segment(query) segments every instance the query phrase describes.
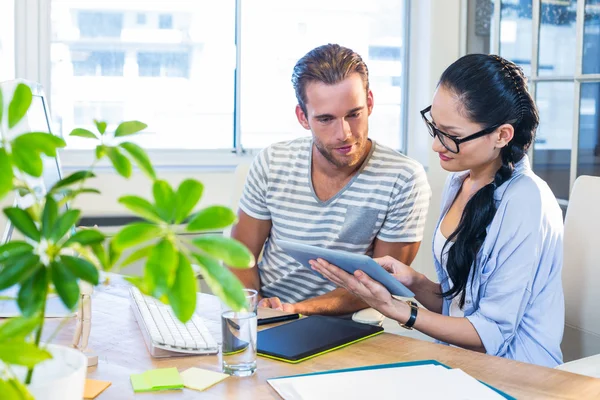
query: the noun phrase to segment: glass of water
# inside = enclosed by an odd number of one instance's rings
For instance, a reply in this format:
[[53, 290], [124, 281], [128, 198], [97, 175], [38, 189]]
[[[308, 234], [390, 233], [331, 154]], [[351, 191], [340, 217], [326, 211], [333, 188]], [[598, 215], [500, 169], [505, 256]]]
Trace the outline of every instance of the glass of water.
[[222, 339], [222, 368], [224, 373], [236, 376], [249, 376], [253, 374], [256, 369], [257, 318], [257, 314], [258, 294], [256, 290], [249, 289], [245, 289], [247, 307], [240, 311], [227, 310], [222, 313], [221, 317]]

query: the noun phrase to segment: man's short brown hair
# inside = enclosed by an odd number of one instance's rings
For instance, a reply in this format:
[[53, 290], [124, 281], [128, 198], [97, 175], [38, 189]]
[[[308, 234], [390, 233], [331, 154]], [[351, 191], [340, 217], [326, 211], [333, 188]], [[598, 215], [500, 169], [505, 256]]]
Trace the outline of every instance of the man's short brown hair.
[[343, 47], [337, 44], [328, 44], [316, 48], [310, 51], [297, 62], [293, 70], [292, 81], [298, 103], [306, 115], [306, 87], [308, 83], [315, 81], [321, 82], [328, 85], [333, 85], [342, 81], [354, 72], [360, 74], [365, 86], [365, 94], [369, 90], [368, 69], [360, 55], [348, 48]]

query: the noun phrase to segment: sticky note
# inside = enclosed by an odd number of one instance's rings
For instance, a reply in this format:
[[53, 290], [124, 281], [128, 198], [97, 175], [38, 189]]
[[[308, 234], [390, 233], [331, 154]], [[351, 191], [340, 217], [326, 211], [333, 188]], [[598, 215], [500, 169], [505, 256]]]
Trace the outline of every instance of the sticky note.
[[204, 390], [216, 384], [230, 376], [225, 374], [202, 369], [198, 368], [190, 368], [180, 374], [186, 388], [192, 389], [200, 391]]
[[107, 388], [111, 385], [111, 382], [90, 379], [86, 379], [85, 383], [84, 392], [84, 399], [94, 399]]
[[157, 391], [161, 390], [184, 389], [183, 381], [177, 369], [175, 368], [164, 368], [158, 369], [150, 370], [140, 374], [132, 374], [130, 377], [134, 392]]

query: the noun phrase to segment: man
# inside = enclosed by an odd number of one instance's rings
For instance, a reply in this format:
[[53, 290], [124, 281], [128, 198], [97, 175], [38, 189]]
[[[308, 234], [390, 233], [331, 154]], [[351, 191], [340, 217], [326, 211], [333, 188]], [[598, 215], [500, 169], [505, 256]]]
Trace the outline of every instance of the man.
[[367, 67], [359, 55], [348, 49], [331, 43], [314, 49], [296, 63], [292, 79], [297, 98], [296, 115], [300, 124], [312, 132], [312, 136], [270, 146], [258, 155], [251, 166], [240, 203], [239, 220], [231, 235], [246, 245], [258, 259], [264, 248], [258, 267], [247, 270], [232, 269], [245, 287], [258, 289], [262, 299], [260, 305], [303, 314], [346, 314], [368, 307], [361, 300], [314, 274], [285, 253], [277, 244], [278, 239], [366, 254], [376, 257], [390, 255], [407, 264], [412, 262], [420, 245], [430, 197], [430, 190], [423, 167], [415, 161], [368, 139], [368, 118], [373, 108], [373, 95], [369, 87]]

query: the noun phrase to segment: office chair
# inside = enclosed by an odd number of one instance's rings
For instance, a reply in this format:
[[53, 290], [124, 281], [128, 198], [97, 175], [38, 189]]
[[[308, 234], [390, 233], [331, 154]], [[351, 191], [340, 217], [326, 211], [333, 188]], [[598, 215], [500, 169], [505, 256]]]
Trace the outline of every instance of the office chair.
[[[234, 174], [234, 184], [232, 190], [230, 206], [233, 210], [237, 210], [239, 201], [242, 195], [247, 175], [251, 164], [247, 162], [241, 162], [236, 168]], [[368, 308], [356, 312], [352, 315], [352, 319], [357, 322], [367, 324], [381, 326], [385, 318], [383, 315], [373, 308]], [[230, 236], [231, 232], [230, 228], [223, 232], [225, 236]]]
[[565, 295], [566, 317], [562, 348], [565, 361], [570, 361], [557, 367], [559, 369], [600, 378], [600, 294], [598, 287], [600, 283], [600, 242], [597, 238], [600, 225], [600, 177], [580, 176], [575, 182], [570, 198], [565, 220], [564, 244], [563, 284]]

